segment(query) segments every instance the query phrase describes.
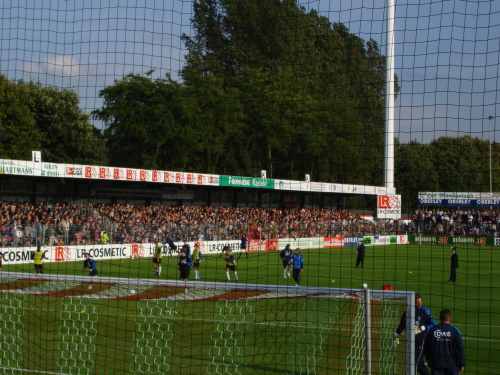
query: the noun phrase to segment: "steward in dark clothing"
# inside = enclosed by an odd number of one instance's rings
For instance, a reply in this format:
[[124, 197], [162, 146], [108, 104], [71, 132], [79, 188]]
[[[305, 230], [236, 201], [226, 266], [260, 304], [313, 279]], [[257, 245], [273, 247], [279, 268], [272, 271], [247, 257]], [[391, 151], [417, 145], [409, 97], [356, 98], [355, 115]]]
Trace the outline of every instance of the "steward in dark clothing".
[[449, 282], [456, 282], [456, 270], [458, 267], [458, 256], [456, 252], [456, 247], [452, 247], [452, 255], [450, 261], [451, 262], [450, 277]]
[[360, 244], [357, 249], [358, 253], [356, 264], [355, 268], [358, 268], [359, 264], [361, 264], [362, 269], [364, 265], [364, 260], [366, 249], [364, 243], [364, 241], [361, 241]]

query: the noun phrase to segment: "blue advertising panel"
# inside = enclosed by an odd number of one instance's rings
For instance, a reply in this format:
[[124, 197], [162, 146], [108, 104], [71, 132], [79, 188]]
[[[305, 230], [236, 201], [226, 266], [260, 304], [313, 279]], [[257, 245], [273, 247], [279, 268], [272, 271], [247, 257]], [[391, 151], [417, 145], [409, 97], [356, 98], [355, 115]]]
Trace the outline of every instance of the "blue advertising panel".
[[356, 236], [354, 237], [344, 237], [344, 247], [356, 247], [360, 245], [360, 243], [363, 239], [363, 237], [361, 236]]
[[500, 200], [494, 199], [434, 199], [427, 198], [423, 199], [419, 199], [419, 205], [430, 206], [460, 206], [483, 207], [500, 207]]

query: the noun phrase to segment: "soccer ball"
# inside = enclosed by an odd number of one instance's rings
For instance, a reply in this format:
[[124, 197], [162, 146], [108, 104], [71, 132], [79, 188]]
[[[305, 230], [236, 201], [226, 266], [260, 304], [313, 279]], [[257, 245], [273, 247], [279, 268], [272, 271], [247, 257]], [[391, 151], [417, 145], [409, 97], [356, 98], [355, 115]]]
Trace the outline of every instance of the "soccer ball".
[[131, 294], [136, 294], [136, 290], [132, 289], [130, 291]]

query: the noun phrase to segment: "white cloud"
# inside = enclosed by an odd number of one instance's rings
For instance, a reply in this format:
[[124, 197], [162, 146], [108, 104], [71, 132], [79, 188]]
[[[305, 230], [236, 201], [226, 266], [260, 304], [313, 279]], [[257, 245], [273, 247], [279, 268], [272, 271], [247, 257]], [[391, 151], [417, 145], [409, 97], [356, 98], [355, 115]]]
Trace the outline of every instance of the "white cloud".
[[39, 65], [32, 62], [30, 62], [25, 64], [20, 68], [17, 70], [24, 72], [24, 73], [37, 74], [43, 73], [43, 71]]
[[58, 56], [48, 58], [41, 64], [44, 66], [46, 73], [56, 76], [63, 77], [74, 77], [82, 75], [81, 68], [79, 63], [72, 56], [66, 55], [56, 55]]

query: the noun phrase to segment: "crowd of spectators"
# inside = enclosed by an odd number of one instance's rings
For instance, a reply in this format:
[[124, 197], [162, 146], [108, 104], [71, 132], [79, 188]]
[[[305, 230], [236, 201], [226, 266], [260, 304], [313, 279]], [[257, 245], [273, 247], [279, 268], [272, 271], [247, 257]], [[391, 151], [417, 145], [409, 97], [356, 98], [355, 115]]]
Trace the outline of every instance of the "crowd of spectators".
[[177, 206], [142, 205], [113, 203], [109, 204], [43, 202], [35, 205], [28, 202], [2, 202], [0, 206], [0, 246], [71, 245], [110, 243], [148, 243], [157, 241], [164, 242], [168, 237], [174, 241], [223, 240], [236, 240], [249, 233], [252, 225], [262, 239], [271, 238], [360, 236], [394, 234], [474, 236], [496, 235], [497, 225], [500, 221], [500, 211], [464, 211], [418, 210], [410, 220], [399, 225], [393, 221], [368, 220], [352, 211], [345, 209], [338, 210], [311, 208], [292, 209], [245, 207]]
[[257, 208], [252, 207], [170, 206], [126, 204], [95, 204], [46, 202], [35, 205], [28, 202], [18, 202], [12, 203], [2, 202], [0, 208], [0, 246], [71, 245], [107, 243], [147, 243], [157, 241], [163, 242], [167, 237], [179, 242], [181, 239], [194, 240], [236, 240], [247, 234], [251, 225], [257, 226], [259, 235], [263, 238], [367, 235], [375, 232], [394, 231], [393, 225], [382, 225], [364, 219], [350, 210]]
[[433, 210], [417, 210], [408, 225], [402, 229], [406, 233], [415, 235], [464, 236], [496, 236], [498, 229], [498, 225], [500, 222], [500, 210], [487, 209], [481, 210], [445, 210], [435, 209]]

